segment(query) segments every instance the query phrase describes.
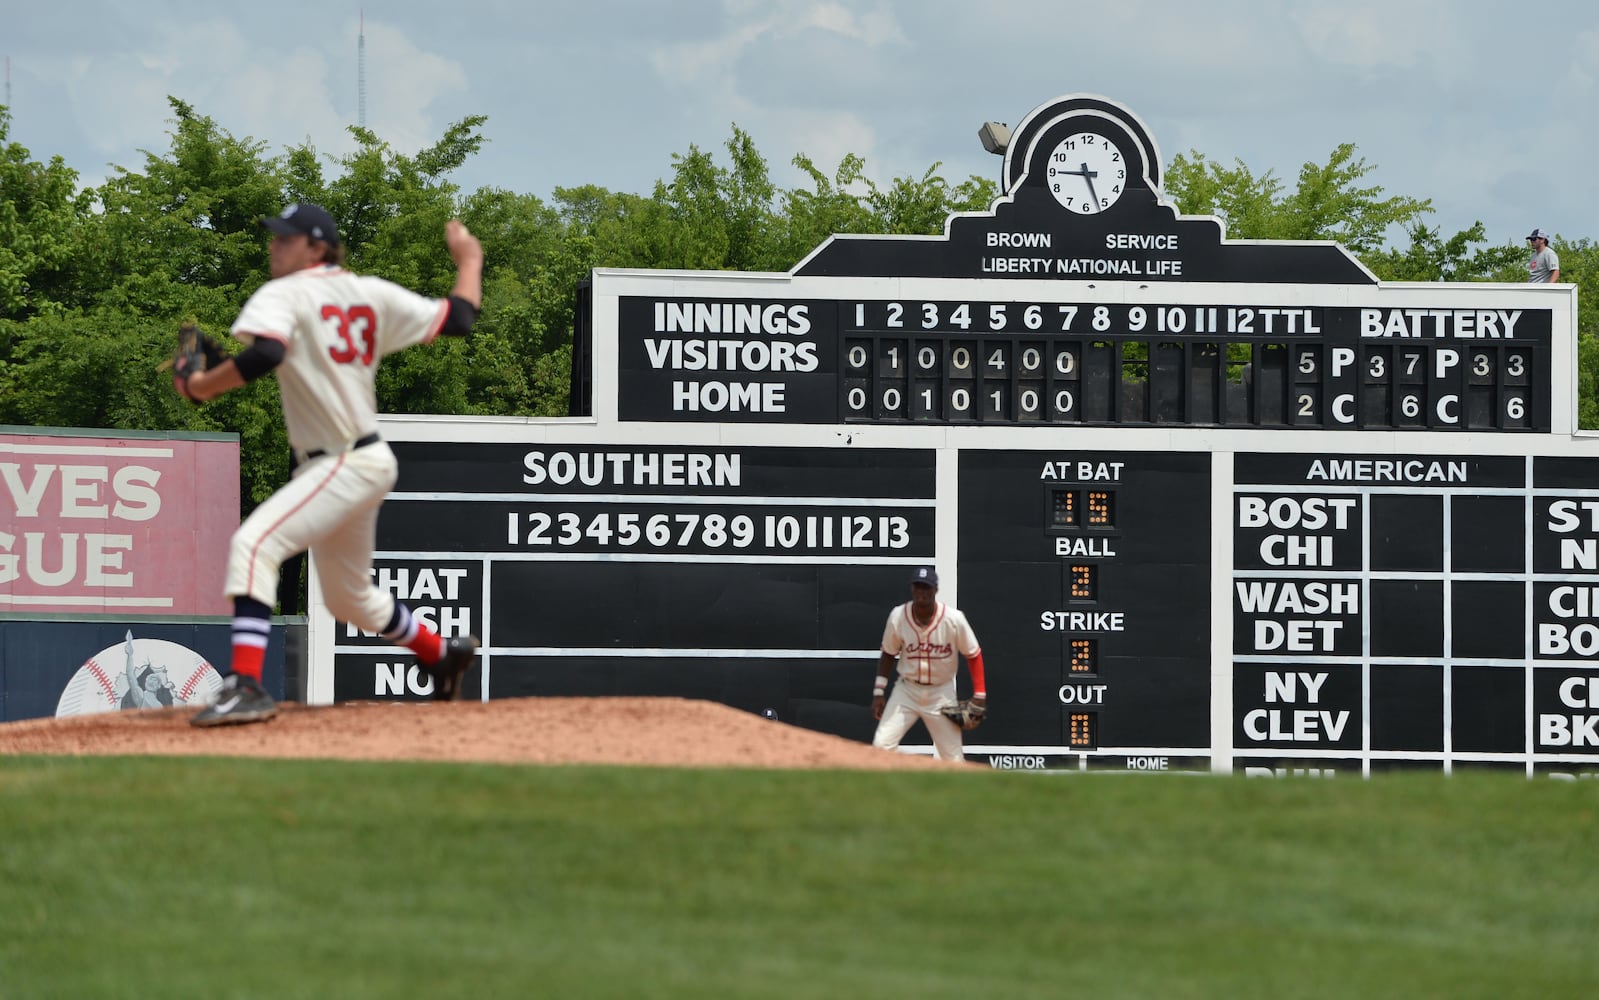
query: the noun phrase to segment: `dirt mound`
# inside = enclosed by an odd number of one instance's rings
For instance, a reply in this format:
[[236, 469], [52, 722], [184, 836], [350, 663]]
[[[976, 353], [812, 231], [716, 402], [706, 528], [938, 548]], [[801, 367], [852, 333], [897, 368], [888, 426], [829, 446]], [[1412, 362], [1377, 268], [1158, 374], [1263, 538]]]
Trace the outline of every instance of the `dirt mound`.
[[923, 756], [884, 752], [857, 742], [769, 720], [716, 703], [686, 698], [516, 698], [488, 702], [402, 703], [351, 702], [330, 707], [282, 703], [278, 717], [266, 723], [200, 730], [187, 724], [193, 708], [128, 711], [0, 724], [0, 754], [223, 756], [355, 760], [393, 760], [541, 764], [594, 764], [811, 769], [886, 769], [960, 767]]

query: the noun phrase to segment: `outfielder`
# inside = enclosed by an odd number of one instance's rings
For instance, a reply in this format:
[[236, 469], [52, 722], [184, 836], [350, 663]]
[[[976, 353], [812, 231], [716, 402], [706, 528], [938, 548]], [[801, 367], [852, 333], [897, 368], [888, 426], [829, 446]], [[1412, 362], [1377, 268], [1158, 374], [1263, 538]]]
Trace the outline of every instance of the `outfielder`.
[[482, 246], [460, 221], [447, 222], [443, 236], [458, 272], [448, 299], [428, 298], [380, 278], [346, 272], [337, 226], [323, 207], [303, 202], [259, 222], [271, 232], [271, 279], [251, 296], [230, 330], [248, 347], [228, 360], [196, 330], [174, 360], [174, 389], [193, 403], [205, 402], [276, 369], [286, 426], [297, 464], [289, 482], [256, 509], [232, 537], [225, 591], [233, 600], [232, 668], [215, 703], [190, 719], [194, 726], [209, 726], [260, 721], [276, 715], [276, 705], [260, 683], [281, 564], [299, 551], [311, 550], [330, 612], [337, 618], [411, 649], [433, 677], [436, 699], [451, 700], [458, 694], [461, 676], [474, 663], [478, 642], [471, 635], [444, 639], [414, 618], [407, 607], [371, 582], [371, 568], [379, 507], [397, 479], [397, 460], [376, 429], [375, 372], [383, 356], [442, 335], [469, 333], [481, 307]]
[[[976, 727], [986, 712], [986, 688], [980, 644], [962, 611], [936, 600], [939, 579], [933, 567], [920, 567], [913, 572], [910, 601], [891, 610], [884, 631], [872, 703], [873, 716], [880, 721], [872, 743], [879, 748], [893, 751], [919, 718], [930, 733], [938, 758], [948, 761], [963, 761], [962, 730]], [[974, 694], [967, 704], [956, 699], [956, 679], [961, 655], [966, 659]], [[898, 676], [891, 695], [886, 694], [889, 678], [897, 664]]]

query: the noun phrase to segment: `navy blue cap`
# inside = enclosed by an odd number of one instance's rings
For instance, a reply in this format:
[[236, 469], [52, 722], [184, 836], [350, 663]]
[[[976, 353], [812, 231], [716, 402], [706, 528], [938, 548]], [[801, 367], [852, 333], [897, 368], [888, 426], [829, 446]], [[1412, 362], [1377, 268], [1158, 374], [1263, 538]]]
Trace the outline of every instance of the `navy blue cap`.
[[938, 575], [932, 566], [923, 566], [916, 569], [912, 576], [911, 583], [929, 586], [936, 589], [939, 585]]
[[337, 226], [330, 214], [320, 206], [310, 203], [299, 203], [286, 207], [277, 217], [262, 217], [259, 221], [260, 225], [279, 235], [303, 234], [314, 240], [337, 246], [340, 242]]

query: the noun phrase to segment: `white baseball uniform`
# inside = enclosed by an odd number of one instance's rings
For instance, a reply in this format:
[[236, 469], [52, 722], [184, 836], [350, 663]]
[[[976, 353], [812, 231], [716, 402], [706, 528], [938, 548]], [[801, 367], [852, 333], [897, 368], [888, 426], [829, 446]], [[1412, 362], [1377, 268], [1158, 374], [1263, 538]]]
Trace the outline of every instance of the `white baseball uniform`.
[[939, 759], [956, 761], [964, 760], [960, 727], [940, 713], [940, 708], [956, 702], [956, 680], [962, 654], [969, 659], [981, 653], [980, 645], [964, 614], [953, 607], [938, 601], [930, 624], [924, 627], [915, 623], [910, 602], [896, 607], [889, 614], [881, 644], [881, 652], [898, 657], [896, 682], [887, 700], [873, 742], [877, 748], [894, 750], [919, 717], [927, 728]]
[[319, 265], [271, 280], [250, 297], [231, 329], [234, 335], [247, 343], [258, 337], [282, 341], [287, 351], [276, 370], [289, 440], [300, 462], [289, 482], [254, 511], [233, 536], [226, 585], [227, 597], [249, 596], [270, 606], [276, 602], [280, 564], [299, 551], [312, 549], [327, 605], [334, 616], [372, 633], [384, 629], [395, 609], [392, 596], [372, 585], [370, 574], [378, 509], [397, 479], [397, 462], [387, 444], [376, 438], [375, 372], [383, 356], [436, 337], [449, 312], [449, 300], [425, 297], [379, 277], [357, 275], [333, 265]]

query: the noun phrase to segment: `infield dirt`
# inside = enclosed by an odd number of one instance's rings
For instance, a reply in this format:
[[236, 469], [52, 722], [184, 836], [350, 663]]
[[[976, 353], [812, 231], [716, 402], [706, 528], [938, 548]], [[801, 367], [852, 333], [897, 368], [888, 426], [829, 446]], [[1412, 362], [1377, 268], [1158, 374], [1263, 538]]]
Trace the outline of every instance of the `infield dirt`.
[[187, 725], [194, 708], [126, 711], [0, 724], [0, 754], [214, 756], [347, 760], [437, 761], [522, 764], [598, 764], [640, 766], [879, 770], [976, 766], [940, 763], [927, 756], [886, 752], [858, 742], [776, 722], [717, 703], [689, 699], [620, 697], [616, 698], [522, 698], [477, 702], [352, 702], [327, 707], [282, 703], [277, 718], [264, 723], [207, 729]]

